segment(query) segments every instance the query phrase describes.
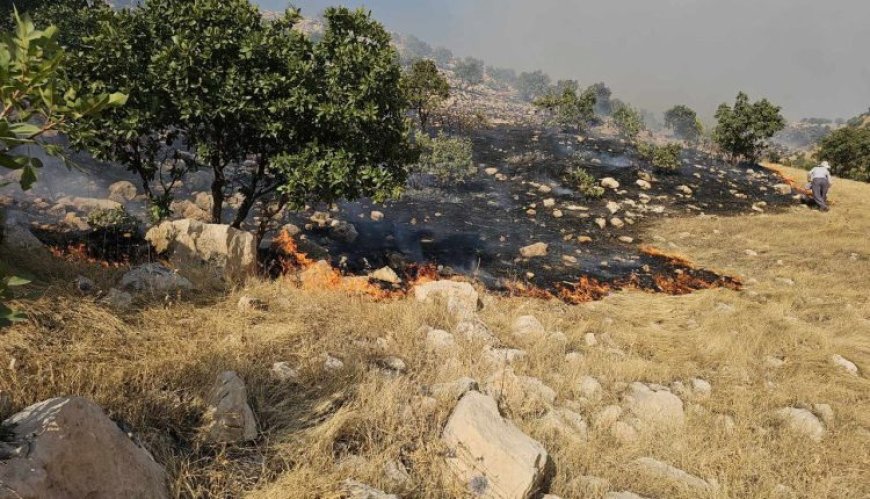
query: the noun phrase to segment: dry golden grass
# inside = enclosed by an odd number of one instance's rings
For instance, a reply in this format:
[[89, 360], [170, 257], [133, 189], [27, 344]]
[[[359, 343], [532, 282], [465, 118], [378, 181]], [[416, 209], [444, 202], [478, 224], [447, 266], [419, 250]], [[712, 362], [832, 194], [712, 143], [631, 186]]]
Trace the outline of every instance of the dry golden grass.
[[[107, 285], [116, 273], [40, 263], [38, 296], [17, 302], [28, 310], [32, 320], [0, 334], [0, 389], [11, 394], [15, 410], [48, 397], [83, 394], [105, 407], [111, 416], [129, 425], [172, 475], [172, 491], [180, 497], [337, 497], [340, 482], [349, 477], [406, 497], [463, 497], [442, 468], [439, 434], [453, 403], [443, 399], [430, 411], [420, 402], [421, 386], [468, 376], [483, 381], [493, 372], [480, 358], [481, 344], [465, 344], [454, 362], [427, 353], [417, 329], [424, 325], [452, 329], [453, 321], [440, 307], [422, 307], [407, 300], [384, 303], [332, 293], [301, 292], [282, 282], [257, 282], [242, 290], [171, 303], [152, 303], [121, 317], [71, 292], [70, 279], [83, 271]], [[779, 483], [794, 489], [796, 497], [864, 498], [870, 496], [870, 289], [870, 185], [838, 180], [833, 189], [834, 210], [826, 215], [797, 206], [779, 213], [730, 218], [673, 219], [649, 229], [648, 242], [660, 235], [659, 247], [687, 255], [700, 265], [744, 277], [745, 291], [712, 290], [681, 297], [625, 292], [580, 307], [536, 300], [489, 298], [480, 316], [506, 345], [527, 349], [529, 356], [516, 370], [541, 379], [556, 390], [560, 401], [575, 400], [574, 385], [583, 374], [597, 377], [605, 388], [604, 398], [582, 409], [588, 420], [603, 406], [620, 402], [620, 384], [635, 381], [666, 383], [700, 376], [714, 385], [711, 399], [687, 403], [687, 426], [679, 433], [648, 435], [631, 444], [621, 444], [606, 432], [592, 431], [583, 446], [545, 433], [536, 422], [538, 414], [523, 408], [505, 407], [506, 414], [549, 449], [557, 466], [551, 492], [566, 498], [584, 497], [571, 480], [583, 474], [609, 479], [612, 490], [630, 490], [648, 497], [695, 498], [699, 494], [631, 471], [631, 460], [650, 455], [704, 478], [716, 478], [722, 489], [711, 497], [772, 498]], [[205, 397], [218, 372], [233, 369], [245, 379], [263, 437], [255, 443], [224, 448], [203, 445], [198, 437]], [[830, 403], [837, 417], [824, 441], [814, 444], [779, 431], [770, 413], [780, 407]], [[565, 332], [568, 344], [523, 344], [510, 336], [511, 320], [526, 313], [536, 315], [550, 330]], [[273, 380], [268, 371], [275, 361], [289, 361], [302, 369], [298, 386]], [[382, 355], [396, 355], [408, 362], [407, 376], [387, 377], [373, 366]], [[384, 464], [398, 459], [407, 464], [413, 481], [395, 486], [383, 475]], [[583, 335], [608, 333], [624, 356], [615, 356], [602, 346], [586, 347]], [[849, 377], [829, 361], [833, 353], [843, 354], [861, 367], [862, 377]], [[268, 302], [269, 311], [238, 312], [236, 304], [242, 294]], [[347, 368], [333, 375], [322, 372], [322, 357], [326, 352], [344, 359]], [[735, 433], [727, 434], [715, 420], [722, 413], [736, 420]], [[783, 368], [770, 370], [762, 361], [769, 354], [787, 359]], [[583, 352], [583, 361], [569, 365], [564, 359], [567, 351]]]

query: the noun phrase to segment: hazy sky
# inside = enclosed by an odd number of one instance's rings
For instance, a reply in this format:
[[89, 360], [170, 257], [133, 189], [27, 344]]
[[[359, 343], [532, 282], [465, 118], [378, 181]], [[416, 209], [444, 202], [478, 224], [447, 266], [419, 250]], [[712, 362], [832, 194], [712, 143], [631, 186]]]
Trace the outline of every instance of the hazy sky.
[[[620, 98], [657, 111], [679, 102], [690, 105], [708, 117], [722, 101], [732, 101], [738, 90], [745, 90], [753, 97], [767, 97], [783, 107], [787, 117], [852, 117], [870, 108], [870, 0], [382, 0], [294, 0], [306, 15], [315, 15], [328, 5], [366, 6], [391, 30], [415, 35], [434, 45], [444, 45], [459, 55], [473, 55], [484, 59], [488, 64], [526, 70], [541, 68], [556, 78], [578, 78], [583, 84], [606, 81]], [[265, 9], [282, 9], [289, 4], [284, 0], [258, 0]]]

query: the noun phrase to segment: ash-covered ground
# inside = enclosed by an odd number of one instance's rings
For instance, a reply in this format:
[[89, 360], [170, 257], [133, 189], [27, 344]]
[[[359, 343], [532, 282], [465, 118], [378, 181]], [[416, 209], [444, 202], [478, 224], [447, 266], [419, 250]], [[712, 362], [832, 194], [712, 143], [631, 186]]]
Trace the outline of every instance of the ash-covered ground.
[[[662, 281], [689, 274], [712, 286], [733, 282], [674, 260], [642, 251], [640, 246], [657, 242], [643, 239], [643, 227], [651, 220], [667, 217], [733, 214], [768, 210], [795, 202], [777, 174], [756, 166], [732, 166], [691, 151], [684, 152], [680, 172], [664, 174], [655, 172], [636, 157], [633, 149], [617, 138], [585, 138], [527, 128], [506, 126], [478, 132], [474, 138], [477, 173], [466, 181], [445, 185], [430, 176], [414, 176], [403, 199], [378, 206], [366, 201], [341, 204], [338, 211], [308, 219], [298, 215], [294, 221], [308, 229], [308, 238], [328, 249], [332, 261], [351, 273], [363, 273], [387, 265], [397, 269], [409, 263], [439, 265], [443, 274], [458, 273], [475, 277], [492, 289], [537, 288], [552, 291], [572, 287], [586, 277], [618, 286], [631, 284], [648, 290], [661, 287]], [[620, 184], [597, 199], [586, 198], [564, 179], [564, 172], [577, 158], [597, 180], [609, 178]], [[358, 236], [348, 238], [346, 228], [331, 219], [353, 222]]]

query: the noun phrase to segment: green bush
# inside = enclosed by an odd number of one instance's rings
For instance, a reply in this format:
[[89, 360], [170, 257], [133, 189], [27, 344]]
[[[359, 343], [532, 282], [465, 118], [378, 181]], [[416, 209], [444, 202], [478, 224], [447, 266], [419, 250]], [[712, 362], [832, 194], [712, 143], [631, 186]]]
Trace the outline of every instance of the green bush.
[[636, 138], [645, 127], [640, 112], [634, 108], [626, 104], [616, 105], [612, 115], [614, 123], [619, 129], [624, 138], [634, 142]]
[[466, 138], [446, 136], [443, 132], [434, 138], [422, 133], [416, 140], [421, 153], [419, 161], [414, 168], [415, 172], [433, 174], [443, 182], [460, 181], [474, 173], [472, 154], [473, 149], [471, 140]]
[[675, 143], [659, 146], [655, 144], [645, 143], [640, 143], [637, 148], [640, 157], [648, 162], [657, 170], [664, 172], [674, 172], [678, 170], [680, 166], [680, 155], [683, 149], [681, 145]]
[[91, 211], [88, 215], [87, 223], [93, 228], [100, 230], [105, 230], [122, 233], [127, 232], [137, 232], [140, 226], [140, 221], [131, 215], [123, 208], [114, 208], [112, 209], [99, 209]]
[[593, 176], [583, 167], [575, 163], [567, 169], [565, 173], [565, 181], [572, 186], [587, 198], [600, 198], [605, 193], [605, 189], [599, 185], [598, 179]]
[[842, 177], [865, 182], [870, 182], [870, 128], [845, 127], [837, 130], [821, 141], [817, 158], [830, 161], [832, 165], [832, 173]]

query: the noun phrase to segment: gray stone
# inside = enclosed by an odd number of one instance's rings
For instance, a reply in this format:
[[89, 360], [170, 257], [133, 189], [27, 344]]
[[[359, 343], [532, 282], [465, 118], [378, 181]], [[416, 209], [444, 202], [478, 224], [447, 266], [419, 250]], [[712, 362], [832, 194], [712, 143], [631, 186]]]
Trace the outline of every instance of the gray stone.
[[784, 425], [785, 429], [795, 434], [804, 436], [815, 442], [820, 442], [827, 431], [821, 421], [811, 412], [805, 409], [788, 407], [776, 411], [775, 415]]
[[193, 285], [190, 281], [168, 268], [156, 263], [148, 263], [133, 268], [123, 275], [119, 286], [124, 289], [139, 292], [147, 292], [158, 293], [173, 292], [192, 289]]
[[7, 419], [3, 424], [12, 430], [0, 447], [6, 447], [7, 458], [0, 462], [0, 497], [32, 499], [100, 498], [124, 497], [133, 499], [168, 498], [167, 475], [163, 467], [156, 463], [147, 451], [137, 446], [98, 406], [82, 398], [55, 398], [31, 406]]
[[399, 499], [399, 497], [395, 495], [386, 493], [377, 489], [353, 480], [346, 480], [342, 485], [342, 492], [346, 495], [342, 496], [348, 499]]
[[634, 461], [633, 465], [643, 472], [652, 476], [670, 481], [686, 488], [695, 490], [697, 492], [709, 492], [718, 488], [715, 482], [709, 482], [675, 467], [661, 461], [647, 457], [643, 457]]
[[859, 376], [859, 369], [854, 363], [849, 360], [838, 354], [836, 354], [831, 357], [833, 363], [843, 369], [849, 374], [853, 376]]
[[549, 455], [541, 444], [527, 436], [514, 425], [502, 417], [494, 399], [476, 392], [469, 392], [462, 399], [452, 413], [442, 434], [442, 439], [451, 452], [447, 459], [448, 465], [460, 480], [471, 488], [481, 497], [495, 499], [530, 499], [540, 492], [539, 488], [544, 481]]
[[247, 392], [244, 382], [235, 372], [227, 371], [219, 375], [208, 398], [209, 408], [205, 416], [206, 424], [204, 431], [206, 440], [212, 443], [229, 443], [253, 440], [257, 438], [257, 425], [255, 417], [247, 401]]
[[513, 334], [520, 337], [539, 337], [545, 335], [546, 331], [543, 325], [533, 316], [528, 315], [519, 317], [513, 322], [512, 329]]
[[646, 426], [657, 427], [682, 427], [685, 420], [683, 404], [679, 397], [666, 390], [654, 390], [642, 383], [636, 382], [630, 385], [623, 399], [626, 408]]

